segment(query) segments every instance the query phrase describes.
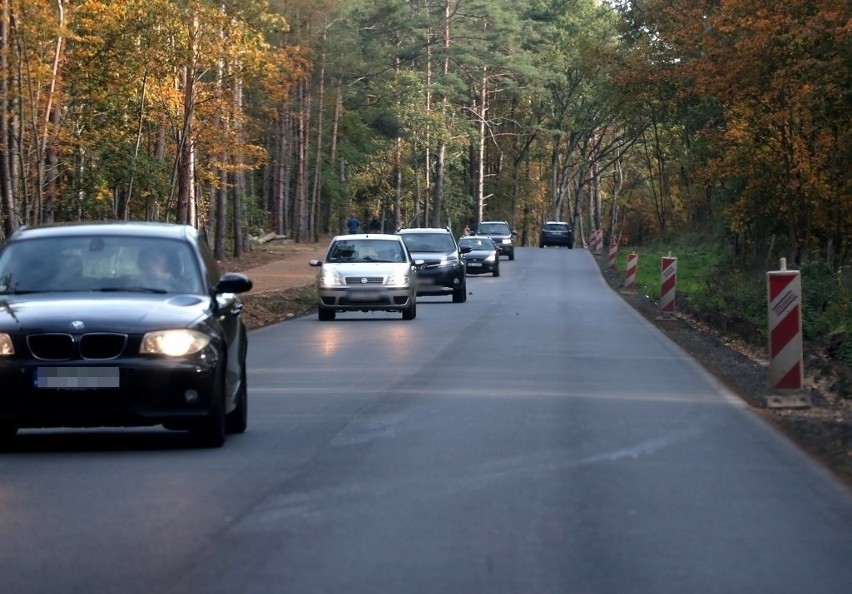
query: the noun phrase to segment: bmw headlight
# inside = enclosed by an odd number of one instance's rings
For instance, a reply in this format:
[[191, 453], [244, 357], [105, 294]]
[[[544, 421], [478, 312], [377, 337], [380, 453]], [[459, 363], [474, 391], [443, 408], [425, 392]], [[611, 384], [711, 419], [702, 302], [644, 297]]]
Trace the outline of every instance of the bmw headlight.
[[320, 278], [320, 286], [323, 288], [344, 286], [343, 277], [334, 271], [326, 271], [324, 270]]
[[174, 329], [172, 330], [162, 330], [148, 333], [144, 335], [140, 350], [142, 354], [164, 355], [172, 357], [179, 357], [196, 354], [208, 346], [211, 340], [209, 335], [195, 330], [183, 329]]
[[5, 333], [0, 333], [0, 356], [9, 356], [14, 355], [14, 348], [12, 343], [11, 336]]

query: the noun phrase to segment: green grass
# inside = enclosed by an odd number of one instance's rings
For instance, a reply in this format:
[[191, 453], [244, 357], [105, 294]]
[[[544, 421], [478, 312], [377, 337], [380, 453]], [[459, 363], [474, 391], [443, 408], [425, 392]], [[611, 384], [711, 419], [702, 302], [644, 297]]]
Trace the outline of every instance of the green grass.
[[[762, 343], [768, 330], [765, 271], [743, 270], [734, 265], [721, 244], [695, 243], [689, 244], [660, 244], [620, 247], [616, 258], [616, 272], [623, 280], [629, 253], [634, 252], [638, 255], [635, 291], [658, 302], [660, 297], [661, 265], [663, 256], [677, 257], [676, 308], [688, 300], [691, 311], [706, 320], [712, 320], [723, 325], [723, 329], [756, 344]], [[852, 365], [852, 272], [846, 269], [833, 270], [824, 263], [812, 262], [801, 267], [803, 337], [826, 352], [829, 357], [845, 365]], [[606, 266], [606, 253], [602, 258], [602, 266]]]
[[661, 272], [662, 258], [670, 256], [677, 258], [676, 292], [688, 295], [696, 295], [706, 287], [706, 279], [712, 278], [723, 259], [722, 254], [704, 247], [666, 245], [628, 246], [620, 248], [617, 255], [617, 270], [623, 277], [625, 273], [628, 256], [632, 251], [638, 255], [635, 290], [656, 300], [660, 298]]

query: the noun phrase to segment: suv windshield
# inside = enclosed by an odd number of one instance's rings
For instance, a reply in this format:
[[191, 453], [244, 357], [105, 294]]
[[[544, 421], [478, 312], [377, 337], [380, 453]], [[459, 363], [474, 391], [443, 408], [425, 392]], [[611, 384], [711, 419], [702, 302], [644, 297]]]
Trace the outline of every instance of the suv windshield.
[[453, 237], [446, 233], [409, 233], [400, 235], [411, 252], [429, 252], [442, 253], [455, 252], [456, 248]]
[[480, 233], [491, 234], [510, 235], [511, 233], [510, 229], [507, 223], [483, 223], [479, 226], [478, 231]]

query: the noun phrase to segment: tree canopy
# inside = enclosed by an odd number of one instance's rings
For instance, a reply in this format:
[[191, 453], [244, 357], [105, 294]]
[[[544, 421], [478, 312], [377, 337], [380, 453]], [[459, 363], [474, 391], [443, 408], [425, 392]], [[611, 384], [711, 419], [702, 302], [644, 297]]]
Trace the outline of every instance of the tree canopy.
[[621, 0], [225, 0], [0, 0], [0, 108], [3, 112], [0, 146], [0, 220], [4, 237], [22, 224], [101, 219], [140, 219], [184, 222], [207, 229], [218, 254], [240, 254], [252, 237], [273, 231], [299, 240], [340, 232], [350, 210], [364, 220], [379, 219], [386, 231], [402, 225], [447, 225], [460, 229], [483, 218], [509, 220], [529, 244], [545, 219], [572, 220], [581, 242], [592, 228], [631, 242], [690, 230], [710, 233], [756, 263], [778, 255], [801, 261], [816, 259], [838, 266], [849, 263], [852, 232], [852, 132], [852, 9], [843, 0]]

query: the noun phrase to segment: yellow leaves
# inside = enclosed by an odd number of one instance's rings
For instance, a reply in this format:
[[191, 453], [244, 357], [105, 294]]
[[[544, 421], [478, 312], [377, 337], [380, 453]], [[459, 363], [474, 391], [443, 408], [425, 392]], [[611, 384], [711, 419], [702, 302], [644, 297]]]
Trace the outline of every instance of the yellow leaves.
[[657, 48], [664, 48], [675, 65], [667, 72], [682, 95], [712, 100], [720, 105], [725, 117], [706, 137], [716, 156], [697, 177], [712, 185], [736, 187], [737, 202], [726, 212], [731, 225], [736, 230], [762, 217], [808, 233], [829, 233], [831, 216], [844, 220], [852, 219], [852, 198], [848, 184], [844, 185], [850, 164], [852, 140], [848, 94], [852, 84], [849, 57], [852, 16], [848, 4], [834, 0], [732, 0], [677, 3], [648, 1], [645, 6], [659, 8], [661, 17], [650, 19], [659, 26]]

